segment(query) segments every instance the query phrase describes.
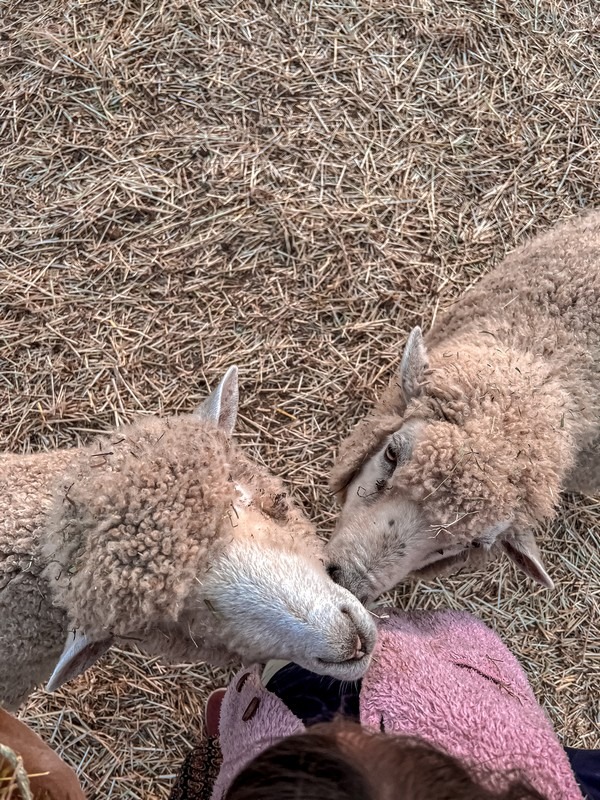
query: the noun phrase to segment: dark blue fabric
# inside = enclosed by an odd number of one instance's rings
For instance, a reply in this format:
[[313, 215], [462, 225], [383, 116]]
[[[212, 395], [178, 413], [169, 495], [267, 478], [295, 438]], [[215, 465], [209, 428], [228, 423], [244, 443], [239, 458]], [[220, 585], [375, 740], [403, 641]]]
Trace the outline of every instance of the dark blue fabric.
[[580, 787], [584, 795], [591, 800], [600, 800], [600, 750], [589, 750], [565, 747], [566, 752]]
[[330, 721], [339, 715], [359, 721], [359, 700], [361, 681], [349, 682], [315, 674], [294, 664], [288, 664], [276, 673], [268, 682], [266, 688], [279, 697], [292, 712], [308, 727], [317, 723]]
[[[318, 723], [330, 721], [339, 715], [359, 721], [359, 698], [362, 681], [357, 681], [352, 683], [314, 674], [294, 664], [288, 664], [276, 673], [269, 681], [266, 688], [280, 698], [295, 716], [301, 720], [307, 728]], [[579, 785], [587, 800], [600, 800], [600, 750], [585, 750], [566, 747], [566, 752]]]

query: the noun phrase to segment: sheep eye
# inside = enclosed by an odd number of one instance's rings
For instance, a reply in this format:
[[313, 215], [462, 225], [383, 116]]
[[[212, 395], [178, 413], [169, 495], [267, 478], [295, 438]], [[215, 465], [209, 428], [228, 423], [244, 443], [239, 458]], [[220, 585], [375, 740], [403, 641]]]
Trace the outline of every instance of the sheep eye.
[[398, 459], [398, 452], [396, 446], [392, 441], [387, 446], [384, 452], [384, 457], [387, 462], [391, 465], [396, 466]]
[[404, 434], [396, 433], [390, 438], [386, 447], [383, 453], [383, 461], [388, 470], [388, 473], [392, 473], [399, 464], [403, 464], [409, 456], [410, 452], [409, 442]]

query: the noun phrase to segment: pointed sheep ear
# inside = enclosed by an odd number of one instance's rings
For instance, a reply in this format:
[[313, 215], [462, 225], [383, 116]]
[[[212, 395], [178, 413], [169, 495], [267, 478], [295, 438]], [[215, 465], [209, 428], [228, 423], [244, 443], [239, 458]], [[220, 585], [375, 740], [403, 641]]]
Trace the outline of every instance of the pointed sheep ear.
[[215, 390], [211, 393], [195, 411], [195, 415], [203, 419], [213, 422], [229, 436], [233, 433], [237, 417], [239, 400], [238, 383], [238, 366], [230, 367]]
[[426, 348], [423, 339], [421, 328], [417, 325], [411, 332], [405, 347], [400, 367], [400, 380], [405, 402], [409, 402], [420, 393], [425, 371], [428, 366], [428, 358]]
[[109, 649], [113, 642], [112, 637], [101, 640], [91, 641], [81, 630], [69, 631], [63, 652], [46, 686], [46, 691], [51, 692], [56, 691], [62, 685], [83, 673], [97, 661]]
[[539, 551], [533, 535], [530, 531], [523, 533], [515, 534], [502, 539], [500, 543], [505, 553], [516, 565], [520, 569], [539, 584], [551, 590], [554, 589], [554, 584], [543, 565]]

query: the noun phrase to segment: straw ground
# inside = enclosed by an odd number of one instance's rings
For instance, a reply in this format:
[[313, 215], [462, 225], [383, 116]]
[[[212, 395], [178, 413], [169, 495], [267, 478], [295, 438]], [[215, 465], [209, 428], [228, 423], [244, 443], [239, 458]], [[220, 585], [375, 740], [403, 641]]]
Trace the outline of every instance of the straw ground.
[[[366, 409], [397, 366], [404, 338], [413, 324], [428, 326], [438, 313], [517, 242], [582, 207], [598, 204], [600, 67], [597, 4], [591, 0], [150, 0], [5, 0], [0, 18], [0, 146], [1, 236], [0, 409], [2, 448], [23, 451], [72, 445], [138, 412], [190, 410], [233, 361], [241, 365], [241, 441], [289, 481], [325, 534], [331, 527], [335, 508], [325, 488], [330, 458], [341, 436]], [[506, 563], [480, 575], [400, 588], [392, 598], [400, 605], [468, 608], [493, 625], [517, 654], [566, 743], [598, 747], [600, 500], [566, 497], [560, 520], [541, 535], [543, 550], [558, 588], [552, 595], [519, 581]], [[36, 692], [21, 713], [78, 768], [91, 798], [164, 798], [187, 745], [200, 729], [204, 696], [227, 676], [201, 666], [166, 667], [134, 653], [119, 651], [55, 697]]]

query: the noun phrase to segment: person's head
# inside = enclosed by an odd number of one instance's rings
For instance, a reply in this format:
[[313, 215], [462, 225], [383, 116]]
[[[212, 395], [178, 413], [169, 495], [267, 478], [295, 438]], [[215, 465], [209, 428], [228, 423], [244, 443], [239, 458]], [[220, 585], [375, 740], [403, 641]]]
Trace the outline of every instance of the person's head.
[[515, 776], [502, 776], [497, 782], [504, 788], [494, 791], [486, 788], [486, 771], [476, 774], [468, 769], [458, 760], [422, 741], [388, 734], [367, 732], [355, 723], [336, 722], [314, 726], [305, 733], [286, 738], [261, 753], [238, 774], [225, 794], [225, 800], [544, 800], [543, 796]]

